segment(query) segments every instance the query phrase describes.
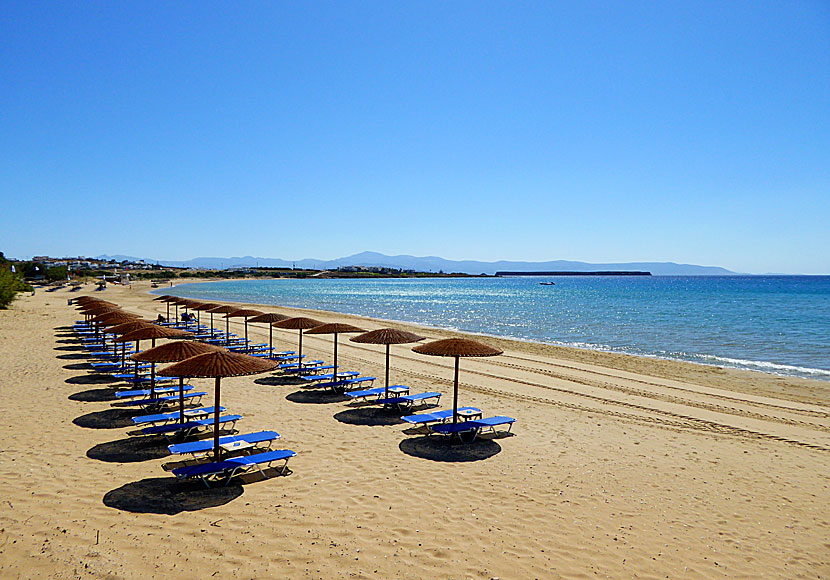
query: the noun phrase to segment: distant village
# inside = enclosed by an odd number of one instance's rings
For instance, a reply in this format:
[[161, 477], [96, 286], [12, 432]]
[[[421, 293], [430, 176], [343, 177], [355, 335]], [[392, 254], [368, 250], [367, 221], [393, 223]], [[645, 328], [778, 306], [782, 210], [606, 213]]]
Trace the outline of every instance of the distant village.
[[248, 277], [269, 278], [332, 278], [447, 277], [469, 277], [465, 273], [423, 272], [385, 267], [347, 266], [332, 270], [321, 270], [294, 268], [254, 267], [238, 267], [223, 269], [186, 268], [161, 265], [140, 260], [106, 260], [84, 257], [66, 257], [34, 256], [30, 261], [7, 260], [14, 270], [28, 282], [69, 283], [76, 281], [83, 282], [95, 280], [105, 283], [128, 284], [137, 280], [151, 280], [160, 284], [175, 278], [244, 278]]

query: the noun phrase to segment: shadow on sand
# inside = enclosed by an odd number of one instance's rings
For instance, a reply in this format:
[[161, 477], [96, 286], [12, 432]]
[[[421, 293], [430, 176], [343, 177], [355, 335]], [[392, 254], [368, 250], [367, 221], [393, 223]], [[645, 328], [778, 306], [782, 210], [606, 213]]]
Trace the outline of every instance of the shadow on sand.
[[295, 386], [305, 384], [305, 381], [295, 376], [269, 376], [267, 377], [261, 377], [254, 380], [255, 384], [266, 386]]
[[80, 346], [64, 346], [62, 347], [55, 347], [54, 350], [65, 351], [75, 351], [71, 354], [65, 354], [57, 355], [56, 358], [61, 359], [88, 359], [89, 355], [85, 352], [79, 352], [86, 350]]
[[170, 453], [167, 447], [168, 441], [162, 436], [137, 436], [99, 444], [89, 449], [86, 454], [88, 458], [110, 463], [131, 463], [147, 461], [168, 457]]
[[322, 404], [339, 403], [347, 401], [349, 398], [344, 395], [327, 390], [315, 389], [302, 389], [286, 395], [286, 400], [297, 403], [308, 404]]
[[118, 382], [122, 382], [122, 380], [106, 374], [90, 374], [86, 375], [81, 375], [68, 378], [64, 381], [68, 384], [81, 385], [91, 385], [110, 384]]
[[442, 436], [422, 436], [402, 440], [399, 447], [402, 452], [411, 456], [441, 462], [468, 462], [485, 460], [499, 453], [502, 449], [500, 445], [494, 441], [480, 438], [472, 443], [462, 443], [456, 438], [450, 438]]
[[334, 419], [342, 423], [361, 426], [386, 426], [402, 424], [399, 414], [389, 410], [381, 408], [356, 408], [339, 412], [334, 415]]
[[108, 388], [92, 389], [75, 393], [69, 396], [68, 399], [70, 400], [82, 402], [110, 402], [115, 400], [115, 393], [119, 390], [110, 386]]
[[64, 369], [71, 370], [89, 370], [92, 368], [89, 362], [81, 362], [79, 363], [74, 363], [68, 364], [63, 366]]
[[233, 485], [208, 488], [200, 481], [183, 482], [171, 477], [149, 478], [129, 483], [106, 493], [102, 499], [105, 506], [128, 512], [169, 515], [174, 515], [184, 512], [191, 512], [227, 504], [242, 495], [244, 491], [242, 485]]
[[134, 426], [134, 422], [130, 419], [136, 412], [122, 409], [109, 409], [105, 410], [89, 413], [76, 418], [71, 422], [80, 427], [92, 429], [114, 429]]

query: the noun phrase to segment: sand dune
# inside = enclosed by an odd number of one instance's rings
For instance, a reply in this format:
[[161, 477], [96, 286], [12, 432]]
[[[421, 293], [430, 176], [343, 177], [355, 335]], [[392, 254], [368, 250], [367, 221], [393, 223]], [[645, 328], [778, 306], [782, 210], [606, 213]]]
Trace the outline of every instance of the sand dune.
[[[0, 311], [0, 393], [3, 403], [0, 467], [0, 578], [448, 578], [821, 578], [830, 575], [830, 383], [496, 339], [486, 341], [506, 350], [501, 357], [461, 361], [461, 403], [517, 418], [512, 435], [451, 447], [372, 411], [314, 391], [274, 374], [223, 380], [222, 404], [245, 417], [237, 427], [243, 431], [273, 429], [283, 435], [277, 446], [297, 451], [289, 475], [260, 481], [259, 476], [216, 490], [178, 482], [164, 469], [173, 461], [161, 440], [129, 436], [129, 413], [109, 400], [116, 382], [88, 370], [86, 358], [68, 327], [78, 316], [66, 300], [79, 294], [61, 290], [18, 299], [10, 311]], [[406, 345], [392, 347], [392, 382], [451, 393], [452, 360], [417, 355]], [[383, 377], [383, 347], [352, 343], [341, 335], [338, 359], [343, 368]], [[165, 309], [139, 284], [98, 293], [136, 313], [153, 318]], [[388, 323], [332, 313], [259, 306], [259, 310], [309, 314], [322, 321], [348, 321], [371, 330]], [[304, 350], [316, 358], [332, 359], [331, 336], [304, 336]], [[296, 347], [296, 331], [273, 331], [279, 349]], [[458, 334], [396, 323], [432, 339]], [[251, 324], [252, 338], [268, 342], [267, 327]], [[191, 382], [212, 393], [209, 379]], [[243, 322], [233, 318], [230, 327], [239, 333]]]

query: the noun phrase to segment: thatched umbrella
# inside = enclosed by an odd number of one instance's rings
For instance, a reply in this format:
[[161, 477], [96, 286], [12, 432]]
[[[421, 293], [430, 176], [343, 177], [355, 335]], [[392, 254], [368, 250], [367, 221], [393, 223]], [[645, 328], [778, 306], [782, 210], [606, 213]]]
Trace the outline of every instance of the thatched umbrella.
[[294, 329], [299, 330], [298, 359], [298, 375], [302, 368], [302, 340], [303, 330], [310, 329], [322, 325], [322, 322], [306, 317], [293, 317], [277, 322], [272, 323], [273, 327], [285, 329]]
[[86, 295], [84, 296], [79, 296], [70, 300], [75, 304], [81, 305], [86, 303], [93, 302], [108, 302], [100, 298]]
[[[161, 345], [133, 355], [132, 359], [139, 362], [151, 362], [151, 369], [155, 369], [155, 364], [162, 363], [177, 362], [203, 354], [216, 351], [223, 351], [223, 348], [195, 341], [176, 341]], [[183, 377], [179, 377], [179, 419], [181, 424], [185, 422], [184, 414]]]
[[269, 328], [269, 358], [273, 358], [273, 327], [272, 323], [288, 319], [288, 316], [276, 313], [267, 313], [258, 315], [248, 320], [248, 322], [257, 323], [267, 323]]
[[[151, 324], [146, 327], [137, 329], [123, 335], [115, 341], [126, 343], [133, 340], [136, 342], [136, 355], [139, 351], [140, 340], [150, 339], [154, 348], [156, 339], [163, 338], [173, 339], [182, 338], [187, 338], [193, 335], [185, 331]], [[151, 398], [155, 396], [155, 366], [151, 364]], [[138, 373], [138, 360], [133, 357], [131, 357], [135, 362], [135, 369], [134, 374], [137, 379]]]
[[260, 311], [251, 309], [238, 309], [226, 314], [225, 318], [244, 317], [244, 330], [245, 350], [247, 353], [248, 347], [248, 334], [247, 330], [248, 318], [251, 317], [258, 316], [264, 314]]
[[333, 382], [336, 382], [337, 378], [337, 357], [338, 343], [337, 339], [339, 333], [345, 333], [364, 332], [364, 329], [345, 323], [328, 323], [309, 329], [306, 334], [334, 334], [333, 373]]
[[197, 313], [197, 323], [200, 324], [200, 314], [203, 310], [210, 314], [210, 326], [211, 334], [213, 334], [213, 312], [210, 312], [210, 310], [220, 307], [220, 304], [214, 303], [208, 303], [204, 302], [193, 308]]
[[[79, 309], [87, 318], [87, 322], [92, 322], [94, 317], [104, 314], [115, 312], [123, 312], [122, 308], [113, 304], [105, 304], [89, 303], [80, 307]], [[96, 325], [96, 334], [97, 332], [97, 323]]]
[[[151, 322], [141, 319], [126, 318], [118, 319], [113, 318], [105, 323], [107, 325], [112, 325], [107, 330], [107, 332], [118, 335], [122, 335], [147, 326], [152, 326]], [[121, 366], [124, 367], [126, 363], [125, 359], [126, 351], [126, 342], [122, 342]]]
[[166, 376], [205, 378], [215, 378], [214, 408], [214, 457], [216, 461], [220, 461], [219, 432], [220, 383], [221, 377], [241, 376], [255, 374], [272, 370], [278, 366], [276, 362], [246, 355], [224, 351], [216, 351], [189, 358], [183, 361], [162, 369], [159, 374]]
[[[238, 307], [225, 305], [220, 305], [207, 311], [211, 313], [223, 314], [227, 314], [235, 311], [240, 309]], [[225, 321], [226, 319], [226, 344], [229, 340], [229, 320], [226, 316]]]
[[388, 398], [390, 358], [390, 345], [417, 342], [424, 339], [424, 337], [405, 331], [389, 328], [384, 328], [368, 332], [351, 338], [350, 341], [359, 343], [380, 344], [386, 345], [386, 358], [385, 381], [384, 398]]
[[96, 339], [102, 327], [112, 320], [117, 324], [125, 321], [129, 319], [141, 318], [139, 315], [126, 312], [119, 308], [114, 308], [106, 307], [106, 311], [103, 306], [97, 310], [91, 311], [92, 315], [89, 320], [95, 324], [95, 333]]
[[453, 395], [453, 424], [457, 424], [457, 410], [459, 367], [459, 357], [484, 357], [500, 355], [504, 351], [469, 339], [449, 338], [415, 346], [411, 349], [417, 353], [435, 356], [446, 356], [455, 358], [454, 390]]

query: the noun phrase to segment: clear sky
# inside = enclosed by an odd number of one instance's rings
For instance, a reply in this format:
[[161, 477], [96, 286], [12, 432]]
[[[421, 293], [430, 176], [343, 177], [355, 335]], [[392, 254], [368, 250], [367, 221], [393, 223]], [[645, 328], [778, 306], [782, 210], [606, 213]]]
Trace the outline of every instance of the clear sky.
[[363, 251], [483, 260], [671, 261], [720, 266], [741, 272], [830, 273], [830, 2], [816, 1], [423, 2], [47, 2], [0, 0], [0, 248], [7, 256], [124, 254], [154, 259], [252, 255], [290, 259], [340, 257]]

